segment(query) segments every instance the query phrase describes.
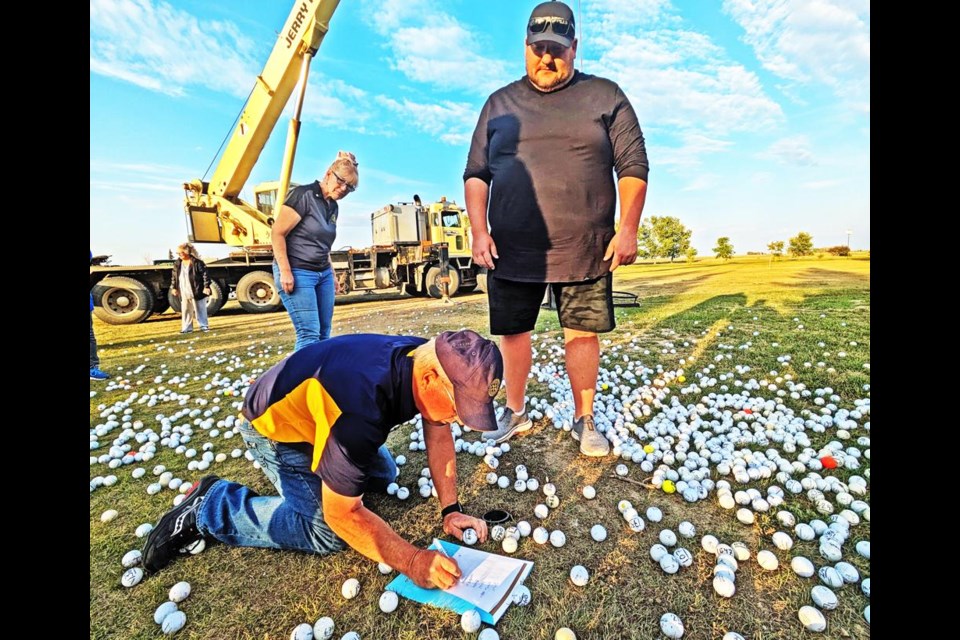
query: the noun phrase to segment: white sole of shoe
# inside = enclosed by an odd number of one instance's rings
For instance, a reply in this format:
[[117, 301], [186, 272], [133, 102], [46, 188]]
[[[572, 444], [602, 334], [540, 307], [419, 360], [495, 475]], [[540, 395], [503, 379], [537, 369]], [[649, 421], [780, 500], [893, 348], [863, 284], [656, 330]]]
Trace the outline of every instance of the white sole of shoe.
[[517, 425], [503, 436], [495, 441], [498, 444], [505, 442], [518, 433], [522, 433], [528, 431], [532, 428], [532, 420], [528, 420]]

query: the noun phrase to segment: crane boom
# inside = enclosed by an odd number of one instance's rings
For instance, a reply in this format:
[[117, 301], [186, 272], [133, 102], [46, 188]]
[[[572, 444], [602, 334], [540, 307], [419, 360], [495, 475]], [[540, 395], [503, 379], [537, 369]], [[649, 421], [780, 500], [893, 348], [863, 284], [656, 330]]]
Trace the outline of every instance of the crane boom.
[[[329, 21], [341, 0], [297, 0], [290, 13], [267, 61], [253, 88], [238, 122], [209, 182], [194, 180], [184, 184], [189, 235], [192, 241], [227, 243], [238, 247], [270, 243], [271, 214], [240, 200], [239, 195], [300, 78], [302, 69], [305, 84], [309, 58], [315, 54], [329, 28]], [[296, 144], [288, 144], [284, 154], [291, 156], [284, 164], [291, 164]], [[282, 200], [283, 194], [277, 194], [277, 199]]]

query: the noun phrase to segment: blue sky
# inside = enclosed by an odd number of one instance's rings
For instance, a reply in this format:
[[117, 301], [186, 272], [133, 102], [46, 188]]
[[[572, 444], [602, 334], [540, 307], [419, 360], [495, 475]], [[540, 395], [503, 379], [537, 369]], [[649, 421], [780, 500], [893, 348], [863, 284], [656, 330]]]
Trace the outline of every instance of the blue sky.
[[[580, 70], [618, 81], [633, 104], [645, 134], [651, 170], [645, 215], [674, 215], [693, 230], [692, 242], [701, 255], [709, 255], [719, 236], [729, 236], [738, 253], [765, 250], [768, 243], [808, 231], [817, 246], [845, 245], [849, 229], [853, 248], [869, 248], [870, 21], [869, 0], [579, 0], [569, 0], [577, 14]], [[337, 247], [370, 245], [370, 213], [388, 203], [411, 200], [415, 192], [426, 202], [445, 196], [463, 204], [462, 176], [470, 135], [488, 93], [523, 75], [523, 28], [535, 0], [342, 0], [311, 71], [293, 180], [304, 184], [320, 176], [341, 148], [355, 152], [360, 164], [361, 188], [341, 202]], [[294, 2], [284, 0], [90, 0], [90, 182], [91, 248], [95, 254], [113, 254], [113, 264], [139, 264], [161, 257], [186, 238], [182, 183], [203, 176], [240, 111]], [[287, 125], [283, 116], [241, 195], [249, 200], [254, 184], [278, 178]], [[200, 245], [202, 256], [225, 256], [225, 246]]]

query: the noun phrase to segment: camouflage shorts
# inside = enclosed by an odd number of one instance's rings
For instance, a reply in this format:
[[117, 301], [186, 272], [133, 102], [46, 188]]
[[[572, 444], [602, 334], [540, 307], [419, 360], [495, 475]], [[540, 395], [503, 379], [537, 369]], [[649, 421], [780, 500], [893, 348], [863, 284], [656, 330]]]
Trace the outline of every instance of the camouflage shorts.
[[[593, 280], [569, 283], [549, 283], [556, 301], [558, 315], [561, 327], [596, 333], [610, 332], [615, 326], [612, 290], [612, 273]], [[494, 335], [513, 335], [532, 331], [535, 327], [538, 314], [544, 299], [548, 283], [535, 283], [504, 280], [491, 275], [488, 279], [488, 295], [490, 319], [490, 332]]]

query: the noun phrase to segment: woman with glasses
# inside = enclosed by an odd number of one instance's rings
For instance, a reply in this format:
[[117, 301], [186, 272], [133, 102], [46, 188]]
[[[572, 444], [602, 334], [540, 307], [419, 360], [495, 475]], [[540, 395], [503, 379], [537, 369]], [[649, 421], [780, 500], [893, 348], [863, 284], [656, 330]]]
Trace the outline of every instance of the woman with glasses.
[[282, 301], [291, 318], [296, 334], [295, 350], [330, 337], [335, 296], [339, 288], [329, 254], [336, 237], [336, 226], [338, 214], [338, 201], [357, 188], [359, 177], [355, 155], [341, 150], [321, 180], [292, 189], [280, 209], [272, 228], [271, 236], [274, 256], [273, 273]]
[[177, 247], [178, 257], [173, 266], [170, 294], [174, 296], [179, 296], [181, 304], [182, 324], [181, 333], [189, 333], [193, 331], [193, 322], [195, 317], [202, 332], [208, 331], [207, 307], [204, 299], [211, 294], [210, 281], [205, 264], [200, 258], [194, 246], [190, 243], [184, 243]]

